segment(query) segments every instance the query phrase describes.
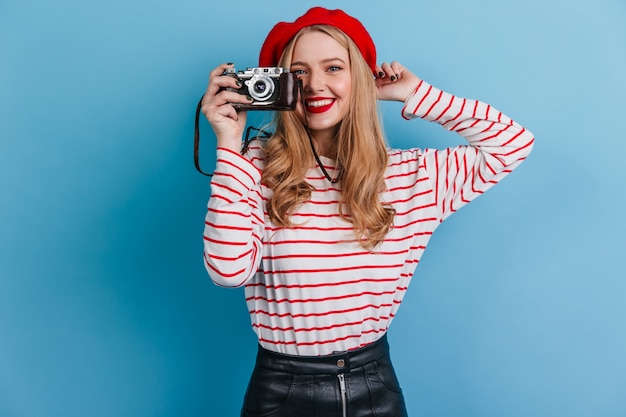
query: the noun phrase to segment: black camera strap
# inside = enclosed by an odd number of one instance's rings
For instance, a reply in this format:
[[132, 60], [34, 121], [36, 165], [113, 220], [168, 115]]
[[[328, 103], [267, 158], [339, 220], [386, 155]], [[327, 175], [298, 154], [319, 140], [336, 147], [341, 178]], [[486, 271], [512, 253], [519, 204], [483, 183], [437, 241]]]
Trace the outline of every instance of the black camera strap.
[[204, 97], [203, 94], [198, 103], [195, 114], [194, 131], [194, 162], [196, 170], [202, 174], [206, 176], [212, 177], [212, 174], [206, 173], [201, 169], [199, 161], [199, 144], [200, 140], [199, 125], [200, 114], [202, 105], [202, 101]]

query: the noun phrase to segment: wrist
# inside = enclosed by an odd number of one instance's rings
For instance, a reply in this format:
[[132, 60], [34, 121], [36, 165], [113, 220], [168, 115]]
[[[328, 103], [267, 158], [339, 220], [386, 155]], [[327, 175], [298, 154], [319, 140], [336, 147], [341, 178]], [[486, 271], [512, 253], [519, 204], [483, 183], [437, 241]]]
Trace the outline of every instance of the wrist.
[[227, 149], [237, 153], [241, 151], [242, 143], [242, 137], [229, 137], [225, 138], [221, 138], [217, 138], [217, 147]]

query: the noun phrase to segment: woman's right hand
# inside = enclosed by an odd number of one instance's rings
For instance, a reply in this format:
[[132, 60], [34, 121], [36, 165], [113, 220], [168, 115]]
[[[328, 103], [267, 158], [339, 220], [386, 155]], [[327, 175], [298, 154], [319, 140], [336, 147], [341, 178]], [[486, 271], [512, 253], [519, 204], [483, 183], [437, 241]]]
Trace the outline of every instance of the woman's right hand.
[[242, 138], [246, 123], [246, 111], [241, 111], [237, 112], [232, 103], [250, 103], [250, 98], [246, 96], [233, 91], [224, 90], [224, 88], [232, 88], [237, 89], [240, 87], [239, 82], [235, 77], [224, 75], [224, 71], [228, 68], [233, 67], [233, 64], [222, 64], [213, 70], [210, 74], [208, 86], [206, 91], [202, 100], [201, 109], [210, 124], [217, 138], [217, 146], [226, 148], [236, 152], [240, 152], [242, 144]]

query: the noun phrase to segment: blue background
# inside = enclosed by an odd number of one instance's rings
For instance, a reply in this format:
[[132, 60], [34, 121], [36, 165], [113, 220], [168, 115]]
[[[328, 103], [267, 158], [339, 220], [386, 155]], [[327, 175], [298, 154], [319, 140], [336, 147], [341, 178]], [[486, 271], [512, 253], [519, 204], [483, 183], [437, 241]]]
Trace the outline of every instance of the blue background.
[[[257, 348], [240, 290], [219, 289], [210, 282], [202, 263], [202, 233], [209, 181], [194, 170], [192, 160], [193, 112], [212, 68], [228, 60], [240, 67], [254, 66], [262, 40], [275, 21], [292, 20], [315, 3], [278, 0], [273, 2], [154, 1], [2, 0], [0, 10], [0, 417], [80, 417], [237, 416]], [[433, 1], [319, 1], [320, 5], [343, 8], [363, 21], [377, 43], [380, 60], [397, 60], [434, 85], [455, 94], [487, 101], [535, 132], [536, 146], [530, 158], [502, 183], [445, 222], [432, 239], [390, 334], [392, 353], [412, 416], [613, 417], [626, 416], [626, 299], [624, 193], [626, 140], [623, 133], [626, 87], [626, 4], [623, 0]], [[399, 117], [399, 103], [383, 104], [386, 129], [393, 147], [448, 146], [459, 143], [457, 136], [422, 121], [406, 122]], [[210, 171], [214, 163], [214, 136], [203, 122], [203, 165]]]

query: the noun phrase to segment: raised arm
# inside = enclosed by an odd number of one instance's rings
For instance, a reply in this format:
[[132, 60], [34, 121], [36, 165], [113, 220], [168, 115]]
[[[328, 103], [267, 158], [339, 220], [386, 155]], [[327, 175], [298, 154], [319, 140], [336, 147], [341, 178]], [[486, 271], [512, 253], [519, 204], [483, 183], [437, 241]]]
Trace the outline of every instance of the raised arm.
[[209, 275], [216, 284], [222, 286], [235, 287], [243, 285], [255, 272], [260, 262], [261, 237], [264, 229], [262, 198], [260, 192], [260, 182], [261, 172], [253, 163], [254, 158], [250, 152], [245, 156], [238, 154], [242, 144], [243, 129], [246, 123], [246, 113], [236, 111], [232, 103], [247, 103], [248, 98], [226, 88], [234, 89], [238, 86], [235, 78], [223, 75], [226, 69], [232, 67], [232, 64], [223, 64], [214, 69], [210, 75], [208, 86], [202, 101], [202, 110], [214, 130], [217, 141], [217, 161], [211, 184], [211, 195], [205, 220], [204, 237], [204, 262]]
[[436, 194], [436, 198], [442, 220], [501, 180], [526, 159], [533, 146], [534, 140], [532, 133], [490, 105], [477, 100], [457, 97], [436, 88], [424, 81], [420, 81], [414, 92], [405, 102], [401, 115], [406, 119], [419, 118], [438, 123], [446, 129], [457, 133], [467, 140], [469, 144], [441, 150], [425, 150], [424, 155], [424, 163], [428, 172]]
[[480, 195], [507, 175], [523, 161], [531, 151], [534, 141], [532, 133], [493, 107], [481, 101], [457, 97], [441, 90], [422, 80], [397, 62], [382, 63], [377, 69], [379, 71], [376, 81], [379, 99], [404, 102], [402, 116], [406, 119], [421, 118], [425, 120], [438, 123], [446, 129], [460, 134], [469, 144], [442, 150], [425, 150], [423, 161], [434, 189], [437, 205], [440, 209], [440, 220], [444, 219], [463, 205]]

